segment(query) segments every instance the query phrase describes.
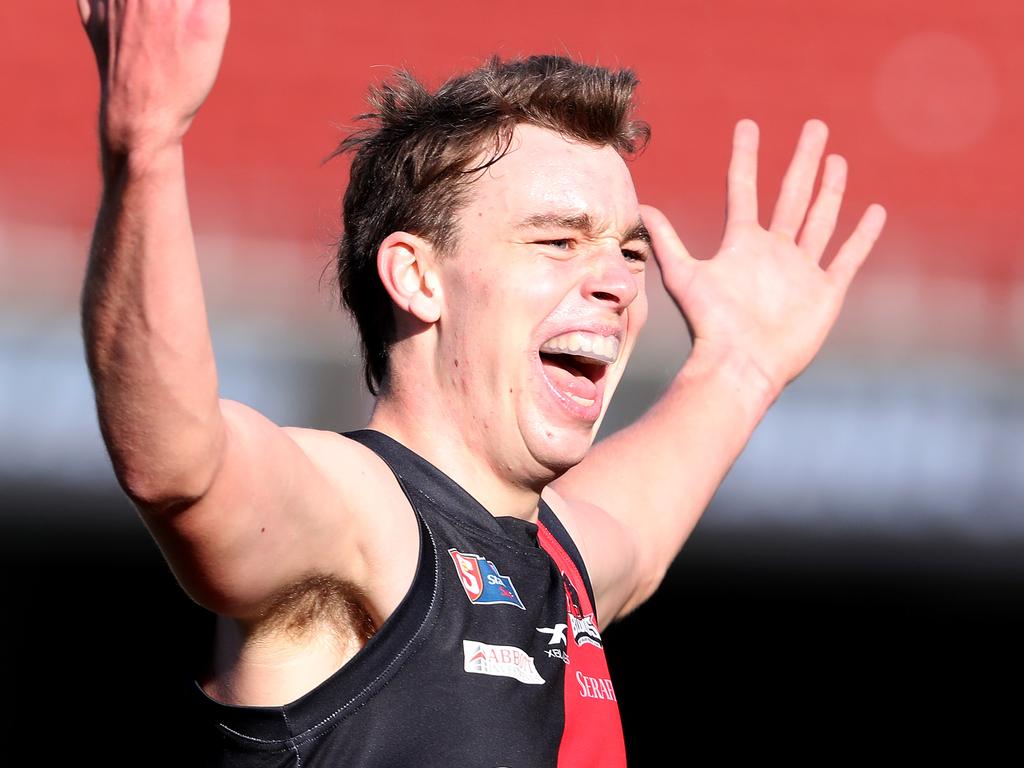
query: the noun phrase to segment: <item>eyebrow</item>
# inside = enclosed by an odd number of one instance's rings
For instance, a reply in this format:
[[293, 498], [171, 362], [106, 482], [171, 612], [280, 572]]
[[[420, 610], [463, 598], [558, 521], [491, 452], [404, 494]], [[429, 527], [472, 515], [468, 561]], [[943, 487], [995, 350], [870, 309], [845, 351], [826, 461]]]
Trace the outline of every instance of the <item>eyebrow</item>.
[[[596, 227], [593, 218], [587, 213], [576, 214], [540, 213], [528, 216], [519, 222], [516, 228], [540, 228], [552, 226], [579, 231], [589, 235], [594, 234]], [[652, 246], [652, 239], [650, 233], [642, 221], [638, 220], [631, 228], [624, 233], [621, 242], [625, 243], [639, 241]]]

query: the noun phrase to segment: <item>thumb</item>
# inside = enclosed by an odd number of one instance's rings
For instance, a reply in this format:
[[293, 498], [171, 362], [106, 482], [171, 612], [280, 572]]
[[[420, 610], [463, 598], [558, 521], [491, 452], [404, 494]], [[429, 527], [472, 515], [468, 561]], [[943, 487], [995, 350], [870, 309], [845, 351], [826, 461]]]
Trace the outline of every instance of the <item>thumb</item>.
[[650, 233], [655, 257], [662, 274], [662, 278], [668, 290], [674, 294], [689, 284], [696, 261], [690, 254], [666, 216], [658, 209], [649, 205], [641, 205], [640, 210], [642, 221]]

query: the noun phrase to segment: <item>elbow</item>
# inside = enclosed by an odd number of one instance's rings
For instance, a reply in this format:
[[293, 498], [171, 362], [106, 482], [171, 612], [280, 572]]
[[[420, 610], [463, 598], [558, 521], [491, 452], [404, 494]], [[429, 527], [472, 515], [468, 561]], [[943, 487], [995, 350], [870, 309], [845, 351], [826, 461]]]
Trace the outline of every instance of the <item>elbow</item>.
[[213, 486], [223, 461], [223, 439], [198, 441], [193, 447], [180, 442], [176, 450], [151, 453], [127, 450], [111, 450], [111, 458], [117, 480], [123, 491], [140, 511], [163, 515], [187, 509], [202, 500]]
[[115, 471], [120, 487], [135, 506], [143, 513], [165, 515], [191, 508], [205, 496], [213, 482], [212, 474], [197, 470], [167, 474], [153, 470], [127, 471]]

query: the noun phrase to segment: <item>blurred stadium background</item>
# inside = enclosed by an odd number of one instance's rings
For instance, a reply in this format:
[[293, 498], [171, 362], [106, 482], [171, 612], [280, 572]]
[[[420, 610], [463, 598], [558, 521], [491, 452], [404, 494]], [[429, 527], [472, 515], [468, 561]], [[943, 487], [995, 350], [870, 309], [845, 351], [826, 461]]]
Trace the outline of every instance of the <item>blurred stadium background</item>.
[[[224, 395], [256, 406], [280, 423], [344, 429], [362, 425], [372, 404], [360, 386], [358, 351], [349, 321], [336, 309], [328, 267], [346, 175], [345, 161], [320, 162], [353, 125], [367, 86], [406, 66], [432, 84], [489, 56], [555, 52], [639, 72], [638, 113], [653, 125], [653, 142], [633, 167], [640, 196], [667, 211], [693, 253], [710, 256], [720, 235], [731, 126], [749, 116], [762, 125], [762, 207], [767, 211], [803, 120], [819, 116], [831, 126], [830, 150], [846, 155], [852, 171], [839, 239], [872, 200], [889, 208], [888, 229], [850, 295], [843, 317], [819, 359], [781, 398], [726, 481], [656, 599], [607, 634], [633, 763], [646, 766], [671, 746], [715, 745], [725, 755], [745, 745], [712, 737], [727, 727], [769, 750], [791, 750], [794, 728], [858, 741], [905, 731], [904, 711], [923, 708], [951, 721], [985, 706], [987, 686], [1010, 691], [1020, 672], [1018, 618], [1024, 599], [1024, 241], [1021, 229], [1024, 115], [1024, 6], [1014, 0], [809, 2], [482, 2], [354, 4], [237, 2], [220, 79], [187, 141], [191, 199]], [[159, 764], [174, 743], [176, 687], [204, 649], [208, 620], [180, 591], [113, 478], [100, 440], [80, 341], [77, 300], [99, 188], [95, 131], [97, 86], [91, 54], [70, 1], [0, 5], [0, 486], [0, 515], [11, 685], [23, 705], [11, 735], [28, 734], [50, 706], [76, 705], [72, 734], [160, 746], [144, 764]], [[605, 427], [624, 425], [655, 398], [687, 354], [686, 330], [651, 273], [652, 319]]]

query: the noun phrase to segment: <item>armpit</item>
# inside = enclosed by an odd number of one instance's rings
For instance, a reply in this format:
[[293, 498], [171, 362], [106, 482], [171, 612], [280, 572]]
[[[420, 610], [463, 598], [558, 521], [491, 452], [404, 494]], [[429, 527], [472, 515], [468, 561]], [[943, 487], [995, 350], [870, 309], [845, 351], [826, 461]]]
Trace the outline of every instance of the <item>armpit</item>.
[[280, 590], [271, 600], [259, 618], [249, 628], [249, 641], [283, 637], [300, 644], [311, 640], [314, 634], [329, 633], [340, 643], [346, 645], [355, 640], [361, 647], [375, 632], [377, 628], [365, 608], [365, 595], [357, 586], [332, 576], [318, 574], [308, 576]]

